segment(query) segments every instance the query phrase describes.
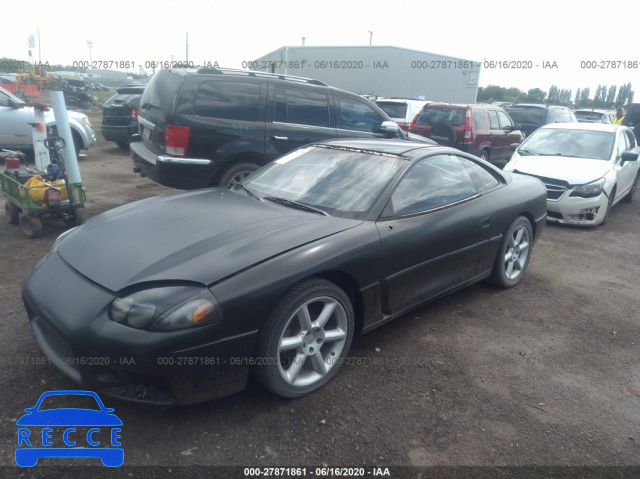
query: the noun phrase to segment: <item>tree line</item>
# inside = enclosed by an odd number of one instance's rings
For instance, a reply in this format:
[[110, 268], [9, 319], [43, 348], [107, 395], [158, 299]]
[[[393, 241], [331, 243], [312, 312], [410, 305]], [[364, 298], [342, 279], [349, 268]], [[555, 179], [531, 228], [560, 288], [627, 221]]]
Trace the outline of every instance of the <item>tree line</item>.
[[477, 102], [486, 102], [541, 103], [562, 105], [577, 108], [591, 108], [612, 109], [632, 103], [635, 95], [630, 82], [619, 86], [598, 85], [594, 97], [590, 98], [590, 88], [578, 88], [574, 97], [571, 89], [561, 89], [551, 84], [548, 93], [538, 88], [531, 89], [526, 92], [514, 87], [508, 88], [492, 85], [478, 88]]

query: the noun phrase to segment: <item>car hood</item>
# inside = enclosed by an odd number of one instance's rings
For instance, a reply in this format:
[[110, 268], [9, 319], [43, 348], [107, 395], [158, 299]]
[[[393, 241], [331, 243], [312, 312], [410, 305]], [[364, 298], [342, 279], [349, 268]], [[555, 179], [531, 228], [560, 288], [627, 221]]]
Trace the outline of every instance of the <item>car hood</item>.
[[153, 281], [187, 281], [210, 285], [238, 272], [302, 245], [356, 226], [363, 221], [324, 216], [269, 203], [221, 188], [216, 188], [151, 198], [120, 207], [97, 216], [63, 237], [55, 248], [66, 263], [86, 278], [114, 292], [135, 284]]
[[[82, 118], [86, 116], [84, 113], [78, 112], [71, 110], [67, 110], [67, 115], [70, 120], [74, 120], [81, 124], [83, 123]], [[55, 117], [54, 112], [52, 108], [44, 112], [44, 119], [47, 124], [55, 123]]]
[[572, 185], [576, 185], [585, 184], [603, 177], [610, 170], [611, 166], [608, 161], [602, 160], [578, 158], [554, 156], [519, 156], [517, 160], [509, 165], [509, 170], [540, 177], [551, 178], [565, 181]]

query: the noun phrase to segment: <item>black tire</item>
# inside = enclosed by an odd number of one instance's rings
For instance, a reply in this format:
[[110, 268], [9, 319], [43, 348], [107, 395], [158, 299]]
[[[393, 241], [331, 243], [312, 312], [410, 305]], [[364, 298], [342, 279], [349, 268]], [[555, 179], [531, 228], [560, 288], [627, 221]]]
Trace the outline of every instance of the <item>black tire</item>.
[[488, 150], [484, 149], [481, 152], [479, 157], [483, 160], [489, 162], [490, 160], [490, 153]]
[[505, 231], [501, 245], [497, 255], [495, 261], [491, 275], [489, 279], [492, 283], [504, 288], [510, 288], [515, 286], [520, 283], [524, 275], [530, 259], [531, 254], [533, 237], [531, 224], [528, 219], [522, 216], [518, 216]]
[[125, 150], [129, 151], [129, 143], [127, 142], [121, 141], [117, 141], [116, 143], [119, 148]]
[[427, 134], [427, 138], [437, 142], [440, 145], [452, 147], [456, 145], [457, 141], [457, 133], [453, 127], [453, 126], [447, 123], [437, 122], [431, 128]]
[[617, 185], [614, 185], [609, 197], [605, 213], [603, 220], [598, 224], [600, 225], [605, 225], [609, 219], [615, 196], [617, 188]]
[[86, 222], [86, 213], [84, 208], [74, 208], [73, 215], [72, 217], [65, 217], [63, 220], [67, 227], [73, 227], [78, 226]]
[[228, 167], [224, 171], [217, 181], [211, 186], [223, 186], [230, 188], [247, 176], [261, 167], [259, 165], [251, 162], [244, 162], [242, 163], [234, 164]]
[[[354, 331], [354, 315], [351, 303], [344, 291], [332, 283], [321, 279], [311, 279], [300, 283], [284, 295], [272, 312], [258, 336], [255, 357], [258, 365], [254, 371], [257, 379], [265, 388], [278, 395], [289, 398], [301, 397], [319, 389], [325, 385], [336, 375], [349, 351]], [[324, 313], [329, 316], [324, 322], [318, 323]]]
[[631, 203], [633, 200], [636, 193], [637, 188], [639, 179], [640, 179], [640, 173], [639, 171], [635, 178], [631, 189], [628, 193], [623, 199], [623, 201], [627, 203]]
[[8, 223], [10, 224], [17, 225], [19, 222], [19, 215], [22, 210], [9, 201], [5, 201], [5, 211]]
[[21, 229], [24, 235], [29, 238], [33, 239], [41, 235], [43, 230], [42, 223], [39, 217], [29, 214], [24, 214], [20, 217], [19, 224]]

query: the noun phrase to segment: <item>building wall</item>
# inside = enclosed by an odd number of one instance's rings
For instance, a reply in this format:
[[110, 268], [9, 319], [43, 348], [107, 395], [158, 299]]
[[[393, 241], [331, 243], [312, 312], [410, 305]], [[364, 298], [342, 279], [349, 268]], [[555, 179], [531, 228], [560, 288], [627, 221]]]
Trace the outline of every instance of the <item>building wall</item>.
[[329, 85], [356, 93], [387, 97], [418, 98], [433, 101], [464, 103], [475, 103], [477, 94], [480, 66], [480, 62], [389, 46], [353, 46], [337, 47], [289, 46], [277, 50], [253, 61], [243, 63], [243, 68], [305, 77], [317, 79]]

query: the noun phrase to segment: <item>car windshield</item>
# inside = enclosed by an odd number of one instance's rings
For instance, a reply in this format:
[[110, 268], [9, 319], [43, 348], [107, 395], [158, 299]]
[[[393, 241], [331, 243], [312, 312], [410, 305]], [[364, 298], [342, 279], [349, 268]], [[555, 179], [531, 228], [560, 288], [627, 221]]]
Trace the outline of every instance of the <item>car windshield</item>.
[[562, 156], [604, 160], [610, 160], [614, 144], [615, 136], [614, 132], [550, 128], [537, 130], [521, 144], [517, 151], [524, 156], [532, 155], [541, 156]]
[[394, 102], [389, 102], [379, 101], [375, 103], [391, 118], [405, 118], [407, 110], [408, 105], [406, 103]]
[[95, 410], [101, 411], [101, 409], [95, 398], [89, 395], [67, 394], [57, 394], [44, 397], [37, 411], [66, 408], [75, 408]]
[[545, 124], [546, 108], [534, 106], [509, 106], [504, 108], [515, 123], [522, 123]]
[[466, 109], [458, 107], [447, 107], [429, 106], [422, 109], [415, 124], [432, 125], [439, 122], [443, 122], [455, 126], [460, 126], [465, 124], [466, 116]]
[[312, 207], [334, 216], [363, 219], [383, 190], [399, 170], [407, 164], [406, 160], [397, 156], [366, 151], [324, 146], [314, 146], [299, 149], [276, 160], [243, 180], [234, 190], [246, 190], [266, 201], [284, 200]]
[[604, 114], [599, 112], [587, 111], [574, 111], [575, 115], [579, 121], [592, 122], [600, 121], [604, 120]]

